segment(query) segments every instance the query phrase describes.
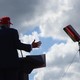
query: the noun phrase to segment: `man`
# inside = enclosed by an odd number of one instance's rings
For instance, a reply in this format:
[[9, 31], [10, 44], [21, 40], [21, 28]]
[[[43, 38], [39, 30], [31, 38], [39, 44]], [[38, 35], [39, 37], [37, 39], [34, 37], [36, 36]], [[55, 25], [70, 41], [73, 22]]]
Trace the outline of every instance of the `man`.
[[25, 50], [25, 51], [29, 52], [33, 49], [31, 48], [36, 48], [40, 47], [41, 43], [39, 40], [39, 42], [35, 42], [35, 40], [31, 43], [33, 44], [24, 44], [20, 42], [18, 32], [16, 29], [10, 28], [10, 25], [12, 25], [11, 21], [10, 23], [10, 18], [6, 16], [4, 18], [3, 16], [0, 20], [0, 80], [18, 80], [16, 79], [17, 77], [17, 70], [19, 67], [18, 54], [17, 49], [21, 50]]

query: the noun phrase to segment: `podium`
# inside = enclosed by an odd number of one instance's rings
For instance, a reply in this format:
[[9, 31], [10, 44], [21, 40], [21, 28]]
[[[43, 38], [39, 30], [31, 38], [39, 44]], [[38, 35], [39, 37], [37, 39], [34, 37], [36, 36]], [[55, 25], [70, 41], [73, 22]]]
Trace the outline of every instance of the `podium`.
[[29, 75], [33, 70], [34, 69], [45, 67], [46, 67], [46, 55], [44, 54], [40, 55], [31, 55], [27, 56], [24, 58], [19, 58], [19, 62], [20, 68], [19, 77], [20, 79], [18, 80], [29, 80]]

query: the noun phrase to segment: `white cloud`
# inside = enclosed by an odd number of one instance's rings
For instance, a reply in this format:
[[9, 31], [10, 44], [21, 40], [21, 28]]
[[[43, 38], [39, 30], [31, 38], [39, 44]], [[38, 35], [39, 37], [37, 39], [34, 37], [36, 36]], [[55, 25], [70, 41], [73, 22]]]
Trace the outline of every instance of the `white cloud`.
[[[52, 79], [56, 80], [60, 80], [61, 78], [65, 78], [62, 80], [67, 80], [68, 78], [68, 80], [72, 79], [75, 80], [75, 79], [80, 80], [77, 78], [80, 78], [79, 73], [80, 72], [79, 67], [80, 66], [79, 63], [79, 54], [77, 53], [78, 49], [78, 47], [77, 43], [75, 43], [70, 40], [67, 40], [69, 41], [65, 44], [66, 43], [57, 44], [53, 45], [46, 54], [47, 60], [46, 58], [47, 64], [46, 68], [40, 69], [37, 73], [34, 78], [34, 80], [54, 80]], [[75, 56], [76, 53], [76, 56], [71, 66], [69, 67], [69, 65], [70, 65], [72, 61], [74, 56]], [[63, 77], [62, 77], [64, 72], [65, 73], [67, 74]], [[67, 71], [68, 66], [69, 68], [68, 70]], [[74, 76], [74, 79], [73, 78]]]
[[36, 27], [36, 25], [39, 26], [39, 27], [41, 31], [40, 35], [43, 37], [51, 37], [59, 39], [66, 39], [66, 36], [64, 30], [63, 32], [63, 27], [64, 27], [70, 24], [75, 28], [76, 28], [78, 32], [80, 32], [79, 28], [78, 30], [80, 24], [79, 23], [79, 18], [80, 20], [79, 15], [79, 11], [77, 8], [78, 7], [80, 6], [77, 6], [77, 4], [78, 0], [77, 1], [77, 2], [73, 1], [73, 4], [71, 0], [62, 0], [64, 1], [60, 0], [56, 1], [57, 0], [52, 1], [54, 0], [48, 0], [45, 4], [44, 2], [46, 1], [42, 1], [43, 3], [38, 5], [35, 11], [36, 12], [35, 15], [36, 13], [35, 19], [32, 15], [33, 19], [32, 18], [29, 20], [26, 19], [26, 20], [22, 22], [22, 27], [23, 25], [22, 29], [20, 26], [21, 30], [25, 30], [24, 31], [29, 28], [34, 27]]
[[[48, 12], [45, 14], [45, 16], [42, 18], [42, 21], [40, 26], [41, 34], [42, 36], [47, 37], [48, 36], [48, 37], [58, 38], [59, 39], [61, 38], [61, 39], [65, 37], [63, 33], [65, 33], [63, 32], [63, 27], [65, 27], [66, 25], [70, 24], [69, 22], [68, 24], [65, 23], [69, 20], [70, 17], [69, 17], [69, 14], [68, 13], [69, 13], [69, 11], [71, 11], [73, 9], [73, 6], [71, 6], [69, 5], [69, 1], [68, 0], [63, 0], [63, 2], [61, 0], [59, 0], [59, 4], [56, 4], [57, 5], [57, 9], [56, 8], [55, 9], [53, 9], [52, 8], [50, 10], [48, 10]], [[56, 9], [57, 10], [56, 12], [54, 10]], [[53, 1], [52, 1], [53, 4]], [[51, 5], [52, 6], [52, 5]]]
[[[39, 27], [41, 31], [40, 35], [43, 37], [50, 37], [60, 39], [66, 39], [66, 36], [64, 30], [63, 32], [63, 27], [64, 27], [70, 24], [74, 27], [76, 27], [76, 25], [79, 25], [78, 20], [79, 20], [78, 16], [79, 18], [77, 11], [75, 9], [74, 5], [78, 4], [76, 2], [72, 4], [70, 0], [62, 0], [64, 1], [60, 0], [59, 1], [53, 0], [55, 1], [51, 0], [48, 0], [45, 4], [45, 1], [39, 2], [41, 3], [37, 6], [36, 4], [37, 8], [35, 8], [35, 11], [34, 11], [36, 15], [33, 15], [31, 19], [30, 17], [30, 20], [27, 20], [27, 18], [22, 18], [24, 19], [22, 23], [21, 24], [22, 27], [19, 28], [22, 32], [23, 30], [26, 31], [26, 29], [30, 28], [30, 29], [34, 27], [39, 26]], [[77, 28], [78, 30], [78, 27]]]
[[20, 34], [20, 40], [24, 43], [31, 44], [32, 40], [33, 42], [35, 38], [36, 41], [39, 41], [39, 34], [36, 32], [32, 32], [32, 34], [30, 35], [26, 35]]

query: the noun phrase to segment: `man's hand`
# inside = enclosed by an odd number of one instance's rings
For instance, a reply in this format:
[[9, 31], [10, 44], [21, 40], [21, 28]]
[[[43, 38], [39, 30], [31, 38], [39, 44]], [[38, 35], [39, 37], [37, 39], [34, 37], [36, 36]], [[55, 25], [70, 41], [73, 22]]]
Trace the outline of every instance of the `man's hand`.
[[32, 48], [39, 48], [42, 43], [40, 42], [42, 41], [35, 42], [35, 39], [32, 43]]

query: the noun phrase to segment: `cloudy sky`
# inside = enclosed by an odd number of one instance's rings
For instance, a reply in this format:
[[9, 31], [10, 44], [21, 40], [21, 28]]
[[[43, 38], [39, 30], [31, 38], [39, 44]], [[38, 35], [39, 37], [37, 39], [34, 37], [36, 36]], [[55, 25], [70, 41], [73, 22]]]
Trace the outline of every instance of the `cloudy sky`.
[[[70, 79], [76, 80], [80, 80], [80, 57], [78, 53], [78, 43], [76, 42], [74, 43], [63, 30], [64, 27], [70, 24], [75, 28], [78, 33], [80, 33], [80, 9], [80, 0], [0, 0], [0, 17], [4, 16], [8, 16], [11, 17], [11, 20], [13, 24], [11, 27], [16, 28], [19, 32], [20, 36], [20, 40], [25, 43], [31, 43], [34, 39], [37, 41], [41, 40], [42, 42], [42, 44], [40, 48], [38, 49], [33, 49], [33, 50], [30, 54], [34, 55], [41, 54], [46, 54], [46, 64], [47, 64], [45, 68], [38, 69], [33, 71], [30, 75], [30, 80], [72, 80]], [[25, 56], [30, 53], [24, 52], [23, 53], [24, 57]], [[75, 55], [75, 59], [74, 57]]]

